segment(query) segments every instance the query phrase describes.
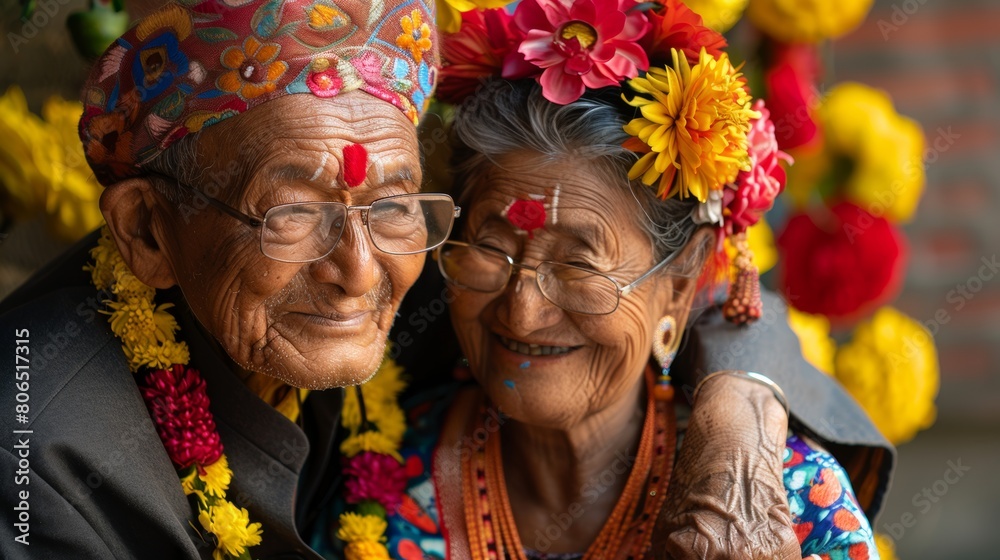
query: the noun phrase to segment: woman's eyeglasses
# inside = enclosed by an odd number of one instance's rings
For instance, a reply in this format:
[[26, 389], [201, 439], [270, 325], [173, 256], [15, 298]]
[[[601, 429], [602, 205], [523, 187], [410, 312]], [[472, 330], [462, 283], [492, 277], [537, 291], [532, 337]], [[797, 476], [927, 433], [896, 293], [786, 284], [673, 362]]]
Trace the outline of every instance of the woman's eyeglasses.
[[447, 241], [438, 250], [435, 256], [442, 274], [448, 282], [456, 287], [486, 293], [498, 292], [507, 286], [516, 269], [534, 271], [536, 284], [544, 297], [553, 304], [569, 312], [594, 315], [610, 314], [616, 310], [622, 297], [627, 296], [639, 285], [673, 260], [679, 252], [673, 253], [628, 285], [622, 286], [614, 279], [597, 271], [566, 264], [544, 261], [533, 267], [515, 262], [509, 255], [497, 250], [457, 241]]

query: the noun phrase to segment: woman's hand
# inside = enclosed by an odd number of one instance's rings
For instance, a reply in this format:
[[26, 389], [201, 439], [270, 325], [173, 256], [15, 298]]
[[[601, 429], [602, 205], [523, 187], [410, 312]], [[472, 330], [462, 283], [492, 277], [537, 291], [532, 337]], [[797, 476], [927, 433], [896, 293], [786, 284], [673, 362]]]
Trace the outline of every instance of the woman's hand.
[[798, 541], [792, 527], [782, 475], [783, 461], [788, 421], [784, 408], [769, 388], [753, 381], [730, 375], [720, 375], [708, 380], [699, 392], [673, 474], [666, 504], [658, 521], [653, 543], [656, 558], [672, 560], [692, 559], [705, 560], [782, 560], [802, 558]]

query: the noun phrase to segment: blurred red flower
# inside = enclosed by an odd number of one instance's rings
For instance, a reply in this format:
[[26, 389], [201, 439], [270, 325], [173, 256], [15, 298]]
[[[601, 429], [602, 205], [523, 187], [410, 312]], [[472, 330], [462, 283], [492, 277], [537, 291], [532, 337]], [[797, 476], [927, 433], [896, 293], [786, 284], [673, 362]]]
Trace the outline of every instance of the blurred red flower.
[[903, 280], [907, 257], [907, 246], [902, 233], [883, 217], [876, 217], [859, 207], [843, 201], [832, 207], [829, 214], [815, 217], [805, 214], [794, 215], [788, 222], [776, 241], [783, 260], [779, 283], [790, 304], [802, 312], [825, 315], [835, 324], [844, 324], [860, 318], [897, 295]]
[[818, 139], [819, 126], [815, 116], [815, 110], [819, 104], [819, 94], [815, 85], [820, 75], [820, 64], [815, 45], [776, 45], [774, 63], [765, 74], [765, 81], [767, 93], [767, 104], [770, 109], [779, 147], [784, 150], [805, 146]]

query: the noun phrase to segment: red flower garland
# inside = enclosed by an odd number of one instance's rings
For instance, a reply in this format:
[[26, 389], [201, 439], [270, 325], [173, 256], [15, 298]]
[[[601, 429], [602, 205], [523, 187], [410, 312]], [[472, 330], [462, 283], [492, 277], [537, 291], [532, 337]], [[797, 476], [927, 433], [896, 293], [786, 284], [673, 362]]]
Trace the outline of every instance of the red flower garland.
[[211, 465], [222, 455], [223, 447], [211, 413], [205, 383], [197, 370], [188, 369], [178, 363], [169, 368], [152, 371], [146, 376], [145, 386], [140, 389], [160, 437], [171, 461], [180, 469], [195, 465]]

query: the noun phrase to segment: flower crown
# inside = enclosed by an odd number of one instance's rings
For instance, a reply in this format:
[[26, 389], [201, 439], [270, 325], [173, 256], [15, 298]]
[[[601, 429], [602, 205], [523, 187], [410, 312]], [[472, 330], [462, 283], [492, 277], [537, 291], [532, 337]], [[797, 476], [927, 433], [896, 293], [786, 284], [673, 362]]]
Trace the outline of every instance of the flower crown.
[[698, 223], [717, 226], [721, 256], [726, 237], [736, 249], [735, 274], [724, 309], [726, 317], [741, 325], [760, 317], [759, 278], [745, 239], [745, 229], [759, 221], [785, 186], [785, 172], [779, 162], [792, 160], [778, 149], [771, 120], [762, 100], [754, 101], [738, 68], [728, 59], [726, 38], [703, 24], [701, 17], [679, 0], [643, 3], [632, 0], [522, 0], [510, 14], [494, 0], [485, 0], [486, 8], [463, 12], [457, 31], [442, 36], [443, 67], [436, 97], [444, 102], [459, 104], [491, 77], [536, 80], [547, 100], [557, 104], [569, 104], [579, 99], [589, 88], [621, 87], [624, 102], [638, 109], [638, 115], [627, 123], [624, 131], [630, 135], [624, 146], [640, 155], [628, 176], [654, 189], [659, 198], [696, 198], [699, 204], [692, 218]]

